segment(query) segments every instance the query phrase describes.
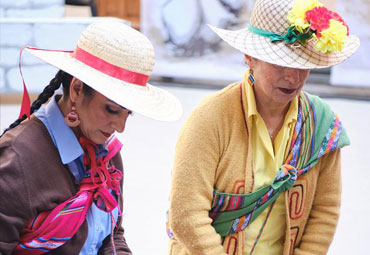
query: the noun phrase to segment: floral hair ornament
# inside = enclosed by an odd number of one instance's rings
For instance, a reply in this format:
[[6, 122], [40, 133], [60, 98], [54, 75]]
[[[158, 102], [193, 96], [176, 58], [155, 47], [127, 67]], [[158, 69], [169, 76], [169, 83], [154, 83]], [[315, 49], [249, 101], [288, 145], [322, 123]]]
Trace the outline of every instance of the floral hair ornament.
[[247, 26], [249, 31], [258, 35], [270, 38], [271, 42], [283, 41], [294, 46], [304, 45], [309, 40], [315, 40], [314, 49], [322, 53], [327, 54], [338, 52], [341, 52], [347, 42], [349, 34], [349, 30], [348, 26], [344, 21], [339, 14], [328, 9], [321, 3], [317, 0], [297, 0], [294, 4], [292, 9], [288, 13], [287, 19], [290, 24], [288, 31], [285, 35], [281, 35], [257, 28], [251, 25]]

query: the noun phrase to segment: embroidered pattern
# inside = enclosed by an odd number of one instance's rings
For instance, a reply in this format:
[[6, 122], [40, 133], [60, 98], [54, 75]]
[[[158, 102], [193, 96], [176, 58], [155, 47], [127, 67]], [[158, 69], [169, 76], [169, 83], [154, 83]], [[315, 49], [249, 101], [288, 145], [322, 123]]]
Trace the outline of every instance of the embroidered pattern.
[[290, 219], [295, 220], [296, 220], [302, 217], [304, 210], [304, 205], [306, 201], [307, 190], [308, 182], [307, 178], [304, 178], [304, 177], [299, 179], [295, 185], [289, 190], [289, 196], [288, 194], [289, 200], [289, 215]]
[[293, 254], [293, 250], [296, 245], [296, 241], [299, 234], [299, 227], [292, 227], [290, 230], [291, 234], [290, 239], [290, 247], [289, 254]]
[[226, 253], [230, 255], [235, 255], [237, 251], [238, 243], [238, 239], [234, 236], [230, 236], [228, 244], [226, 249]]
[[[223, 237], [223, 242], [225, 250], [226, 250], [227, 254], [236, 254], [239, 243], [239, 235], [230, 235], [224, 238]], [[237, 194], [242, 194], [244, 193], [245, 179], [241, 179], [235, 181], [232, 191]], [[244, 247], [244, 243], [243, 241], [240, 245], [243, 247]], [[241, 237], [241, 240], [244, 240], [244, 237]], [[246, 222], [246, 220], [244, 224], [248, 223]], [[244, 236], [243, 232], [242, 235], [243, 236]], [[243, 218], [242, 222], [244, 220]]]

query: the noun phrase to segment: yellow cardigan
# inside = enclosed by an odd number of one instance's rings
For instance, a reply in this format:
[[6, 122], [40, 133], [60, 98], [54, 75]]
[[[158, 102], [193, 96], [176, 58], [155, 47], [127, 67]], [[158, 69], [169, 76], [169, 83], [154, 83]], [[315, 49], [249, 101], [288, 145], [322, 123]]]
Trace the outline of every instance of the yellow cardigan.
[[[244, 250], [244, 231], [228, 236], [223, 241], [211, 225], [212, 220], [208, 215], [211, 205], [214, 187], [220, 192], [235, 193], [249, 193], [253, 191], [254, 179], [253, 173], [251, 141], [246, 120], [248, 109], [246, 97], [239, 83], [235, 83], [202, 101], [189, 117], [180, 133], [176, 149], [170, 198], [170, 208], [169, 223], [175, 237], [169, 240], [169, 255], [219, 255], [232, 254], [241, 255], [246, 254]], [[316, 166], [309, 170], [307, 174], [298, 178], [297, 182], [289, 191], [285, 192], [286, 210], [286, 230], [283, 255], [293, 254], [297, 255], [310, 254], [318, 255], [326, 253], [333, 238], [339, 215], [341, 186], [340, 165], [340, 150], [338, 149], [320, 158]]]

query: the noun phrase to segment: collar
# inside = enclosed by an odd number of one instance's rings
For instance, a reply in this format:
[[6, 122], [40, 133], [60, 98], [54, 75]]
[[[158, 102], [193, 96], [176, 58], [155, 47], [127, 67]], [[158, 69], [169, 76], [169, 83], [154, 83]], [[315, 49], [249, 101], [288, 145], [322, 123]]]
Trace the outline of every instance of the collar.
[[286, 119], [287, 119], [289, 124], [293, 122], [295, 123], [297, 121], [298, 109], [299, 95], [292, 100], [291, 99], [290, 105], [288, 111], [286, 115]]
[[244, 75], [244, 79], [243, 81], [246, 93], [246, 98], [248, 107], [248, 111], [247, 116], [249, 120], [253, 115], [257, 115], [258, 111], [257, 110], [255, 98], [254, 91], [252, 87], [252, 86], [249, 85], [247, 81], [249, 74], [249, 69]]
[[70, 127], [65, 123], [63, 114], [62, 114], [57, 103], [57, 96], [54, 96], [46, 106], [45, 111], [45, 116], [47, 121], [49, 125], [49, 131], [53, 137], [56, 146], [58, 150], [63, 164], [67, 164], [82, 156], [84, 152], [80, 145], [78, 140]]
[[[244, 74], [243, 85], [245, 87], [246, 99], [248, 107], [247, 118], [250, 119], [253, 115], [257, 115], [258, 113], [256, 105], [255, 97], [253, 88], [249, 85], [247, 81], [249, 74], [249, 70]], [[289, 124], [297, 120], [298, 110], [298, 96], [291, 100], [289, 108], [285, 118], [286, 121], [287, 119]]]

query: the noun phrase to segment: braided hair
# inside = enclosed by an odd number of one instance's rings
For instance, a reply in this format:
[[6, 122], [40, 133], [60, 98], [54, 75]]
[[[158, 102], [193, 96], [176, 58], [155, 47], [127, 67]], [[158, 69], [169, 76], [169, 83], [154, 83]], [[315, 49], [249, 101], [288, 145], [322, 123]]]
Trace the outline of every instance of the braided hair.
[[[46, 103], [49, 99], [60, 86], [62, 84], [63, 88], [63, 92], [65, 96], [69, 96], [69, 87], [73, 76], [61, 70], [59, 70], [55, 76], [39, 95], [35, 101], [31, 104], [30, 113], [31, 114], [36, 111], [40, 108], [42, 104]], [[28, 117], [25, 113], [24, 115], [19, 118], [11, 124], [8, 128], [4, 130], [3, 134], [0, 136], [2, 136], [8, 131], [13, 128], [17, 126], [24, 120]], [[93, 93], [93, 89], [88, 86], [84, 83], [83, 89], [84, 93], [88, 96], [89, 96]]]

